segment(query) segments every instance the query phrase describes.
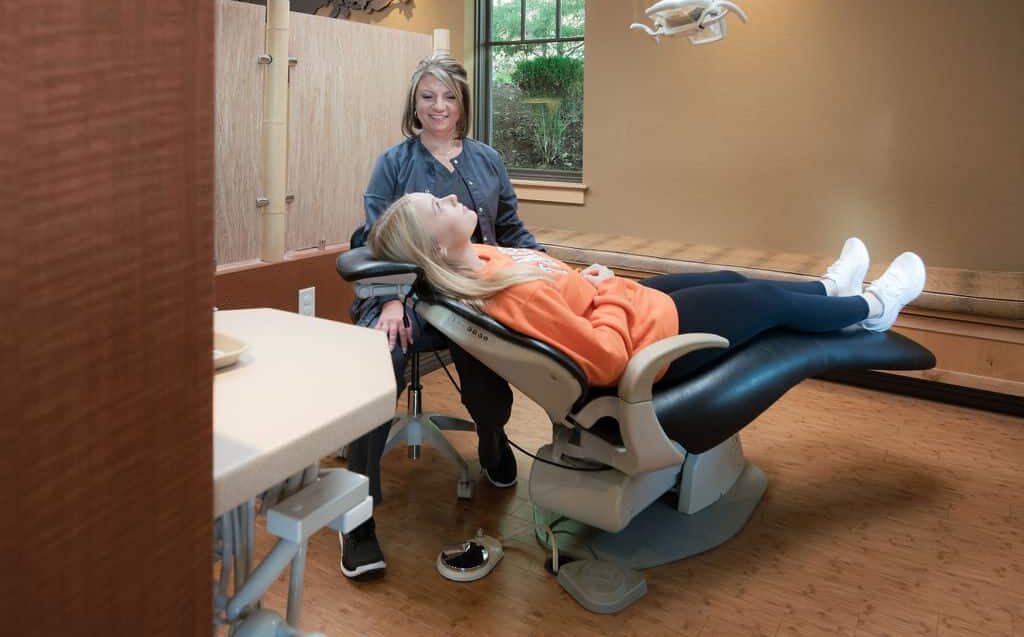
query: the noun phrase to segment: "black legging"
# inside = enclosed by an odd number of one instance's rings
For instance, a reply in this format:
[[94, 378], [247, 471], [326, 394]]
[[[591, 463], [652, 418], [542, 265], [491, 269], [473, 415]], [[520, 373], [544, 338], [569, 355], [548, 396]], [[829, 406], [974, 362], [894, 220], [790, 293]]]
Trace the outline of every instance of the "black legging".
[[730, 270], [706, 273], [679, 273], [656, 276], [643, 280], [640, 284], [665, 292], [676, 304], [680, 334], [699, 332], [713, 333], [729, 339], [729, 348], [701, 350], [682, 357], [673, 362], [658, 384], [669, 384], [676, 382], [768, 329], [781, 328], [799, 332], [825, 332], [837, 330], [864, 320], [868, 315], [868, 303], [862, 296], [828, 297], [821, 281], [794, 282], [751, 279]]

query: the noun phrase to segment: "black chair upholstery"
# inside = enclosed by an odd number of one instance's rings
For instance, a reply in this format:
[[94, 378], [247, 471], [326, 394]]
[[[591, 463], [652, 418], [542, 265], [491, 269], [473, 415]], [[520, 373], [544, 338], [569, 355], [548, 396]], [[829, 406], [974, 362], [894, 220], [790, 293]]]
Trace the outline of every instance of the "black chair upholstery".
[[885, 369], [894, 370], [925, 369], [935, 366], [934, 354], [915, 342], [895, 332], [873, 333], [858, 329], [845, 332], [818, 334], [795, 333], [779, 330], [769, 332], [725, 356], [681, 383], [671, 387], [655, 387], [654, 398], [655, 411], [668, 437], [678, 442], [690, 453], [701, 453], [717, 445], [743, 428], [791, 388], [805, 379], [838, 369]]

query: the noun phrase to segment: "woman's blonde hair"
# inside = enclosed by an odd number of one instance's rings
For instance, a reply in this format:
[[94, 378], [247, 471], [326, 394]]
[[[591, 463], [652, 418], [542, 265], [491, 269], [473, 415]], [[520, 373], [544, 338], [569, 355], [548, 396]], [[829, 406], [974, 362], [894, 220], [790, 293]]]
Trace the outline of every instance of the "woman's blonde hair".
[[414, 137], [424, 128], [416, 113], [416, 92], [423, 75], [428, 74], [436, 78], [454, 93], [461, 106], [461, 114], [455, 130], [458, 139], [464, 139], [468, 134], [471, 117], [471, 102], [466, 69], [448, 54], [436, 54], [420, 61], [412, 75], [406, 104], [402, 121], [402, 131], [406, 137]]
[[483, 309], [487, 300], [508, 287], [536, 280], [549, 280], [551, 276], [536, 268], [519, 264], [490, 273], [485, 277], [479, 277], [476, 271], [448, 263], [443, 250], [430, 234], [420, 218], [411, 197], [407, 194], [395, 201], [381, 216], [373, 226], [368, 237], [367, 244], [375, 258], [417, 264], [423, 269], [427, 283], [436, 291], [453, 298], [479, 310]]

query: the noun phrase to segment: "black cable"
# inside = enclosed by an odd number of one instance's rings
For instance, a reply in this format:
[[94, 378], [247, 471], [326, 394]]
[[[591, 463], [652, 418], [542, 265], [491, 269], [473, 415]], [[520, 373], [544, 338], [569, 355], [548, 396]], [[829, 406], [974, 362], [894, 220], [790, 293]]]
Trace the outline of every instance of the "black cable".
[[578, 467], [566, 464], [556, 462], [542, 458], [527, 451], [506, 437], [507, 442], [513, 447], [529, 457], [546, 464], [569, 470], [585, 472], [596, 472], [613, 470], [611, 466], [591, 467]]
[[[506, 438], [510, 445], [529, 457], [544, 463], [561, 468], [570, 470], [586, 472], [612, 471], [612, 467], [607, 466], [597, 467], [577, 467], [570, 465], [556, 462], [542, 458], [524, 449], [510, 439]], [[460, 387], [453, 377], [444, 363], [440, 358], [435, 350], [434, 353], [452, 384], [461, 395], [462, 392]]]
[[[506, 438], [510, 445], [525, 455], [543, 463], [569, 470], [585, 472], [592, 472], [609, 471], [613, 469], [609, 466], [593, 467], [578, 467], [566, 464], [555, 462], [535, 455], [524, 449], [510, 439]], [[452, 375], [447, 366], [435, 350], [434, 354], [448, 378], [461, 397], [462, 392], [461, 388]], [[420, 299], [414, 297], [413, 302], [412, 313], [422, 334], [423, 327], [419, 317], [414, 310]], [[408, 320], [404, 314], [403, 320]], [[405, 305], [403, 300], [403, 309], [404, 311]], [[409, 295], [408, 293], [405, 298], [408, 299]]]
[[446, 364], [441, 358], [436, 350], [432, 352], [436, 359], [452, 384], [461, 396], [461, 389], [459, 385], [455, 380], [453, 376], [448, 369]]
[[568, 517], [564, 515], [561, 515], [553, 520], [547, 523], [547, 526], [553, 530], [555, 526], [559, 524], [568, 520]]
[[[461, 396], [462, 391], [461, 388], [454, 378], [447, 366], [436, 350], [431, 351], [435, 358], [445, 373], [449, 380]], [[422, 335], [425, 329], [421, 321], [421, 317], [415, 312], [415, 307], [421, 301], [417, 298], [413, 298], [413, 302], [412, 313], [417, 323], [418, 331]]]

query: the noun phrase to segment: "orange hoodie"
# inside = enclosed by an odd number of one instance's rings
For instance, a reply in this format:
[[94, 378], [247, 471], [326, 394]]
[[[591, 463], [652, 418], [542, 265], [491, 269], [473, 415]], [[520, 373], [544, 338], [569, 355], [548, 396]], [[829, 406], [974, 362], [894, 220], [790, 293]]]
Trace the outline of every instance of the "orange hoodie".
[[629, 360], [635, 352], [654, 342], [678, 333], [678, 317], [674, 303], [668, 295], [621, 277], [613, 277], [601, 282], [597, 288], [569, 266], [541, 252], [519, 248], [502, 248], [486, 245], [475, 245], [478, 254], [486, 263], [482, 276], [513, 263], [525, 263], [552, 274], [552, 280], [539, 280], [513, 286], [502, 291], [487, 302], [485, 311], [507, 327], [544, 342], [562, 351], [580, 365], [591, 384], [597, 386], [613, 386], [619, 381]]

